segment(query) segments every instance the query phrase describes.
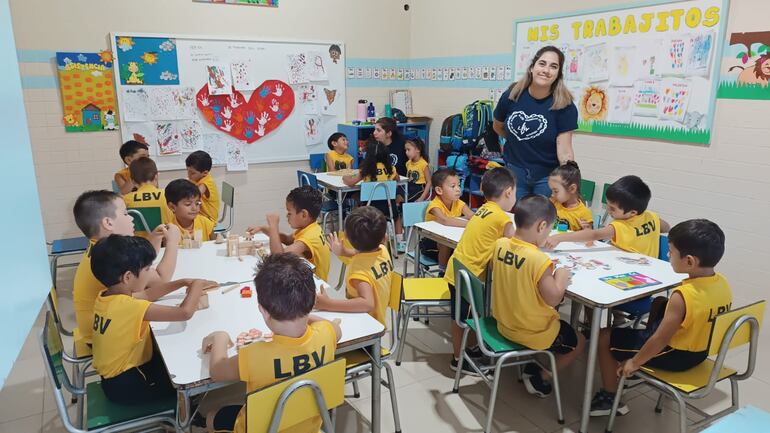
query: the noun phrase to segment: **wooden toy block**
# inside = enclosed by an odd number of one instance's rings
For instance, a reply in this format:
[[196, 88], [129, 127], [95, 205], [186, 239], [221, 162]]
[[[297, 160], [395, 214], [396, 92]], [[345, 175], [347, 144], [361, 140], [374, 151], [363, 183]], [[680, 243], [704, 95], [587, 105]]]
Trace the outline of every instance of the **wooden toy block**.
[[252, 296], [252, 292], [249, 286], [244, 286], [240, 291], [241, 297], [245, 298], [249, 298]]
[[197, 308], [197, 310], [203, 310], [209, 308], [209, 301], [208, 294], [204, 293], [205, 294], [202, 294], [198, 301]]

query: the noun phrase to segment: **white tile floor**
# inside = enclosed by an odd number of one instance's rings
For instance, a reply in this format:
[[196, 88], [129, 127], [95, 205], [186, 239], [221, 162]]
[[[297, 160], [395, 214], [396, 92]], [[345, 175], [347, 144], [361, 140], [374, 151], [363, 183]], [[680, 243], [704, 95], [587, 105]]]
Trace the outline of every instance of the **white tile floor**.
[[[393, 367], [398, 394], [403, 432], [465, 432], [482, 430], [489, 398], [489, 390], [479, 379], [467, 377], [462, 380], [460, 394], [452, 393], [453, 376], [448, 364], [451, 350], [448, 319], [432, 319], [429, 326], [411, 321], [402, 365]], [[0, 433], [37, 432], [65, 432], [57, 411], [48, 379], [45, 375], [37, 341], [42, 324], [42, 314], [32, 330], [0, 394]], [[557, 424], [554, 398], [539, 399], [529, 395], [516, 380], [512, 369], [503, 373], [493, 428], [495, 432], [574, 432], [578, 431], [586, 362], [584, 356], [560, 375], [566, 425]], [[638, 388], [628, 393], [625, 399], [631, 409], [630, 414], [618, 418], [615, 432], [650, 433], [677, 431], [677, 416], [675, 406], [669, 402], [661, 415], [653, 412], [657, 393], [647, 388]], [[770, 385], [770, 331], [767, 324], [760, 336], [757, 365], [753, 377], [741, 383], [740, 405], [750, 404], [770, 412], [770, 402], [765, 393]], [[370, 432], [370, 394], [367, 380], [361, 383], [361, 398], [349, 398], [338, 412], [336, 432]], [[59, 272], [60, 302], [67, 328], [71, 328], [74, 318], [71, 313], [71, 285], [74, 267]], [[717, 410], [729, 406], [729, 384], [723, 381], [711, 396], [695, 403], [703, 410]], [[389, 396], [385, 389], [382, 398], [382, 432], [394, 432]], [[728, 363], [740, 369], [744, 365], [747, 350], [736, 350], [728, 359]], [[606, 418], [592, 419], [589, 432], [604, 432]], [[337, 278], [340, 263], [332, 259], [331, 280]], [[352, 388], [348, 388], [347, 395], [352, 395]], [[402, 270], [399, 259], [397, 270]]]

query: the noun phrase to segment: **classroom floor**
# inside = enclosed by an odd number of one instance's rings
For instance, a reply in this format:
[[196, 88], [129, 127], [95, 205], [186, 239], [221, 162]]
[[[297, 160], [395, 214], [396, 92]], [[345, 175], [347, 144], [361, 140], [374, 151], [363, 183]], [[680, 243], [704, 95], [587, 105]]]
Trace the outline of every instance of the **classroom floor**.
[[[463, 377], [459, 395], [452, 392], [454, 373], [449, 367], [451, 349], [448, 319], [433, 319], [428, 327], [422, 323], [410, 322], [403, 363], [398, 367], [392, 364], [397, 388], [403, 432], [465, 432], [482, 430], [489, 398], [489, 390], [479, 378]], [[57, 411], [49, 380], [45, 375], [37, 339], [43, 322], [41, 314], [31, 331], [0, 394], [0, 433], [37, 432], [66, 432]], [[493, 426], [493, 432], [578, 432], [586, 359], [585, 354], [560, 375], [562, 399], [566, 421], [565, 425], [557, 424], [554, 397], [542, 399], [529, 395], [515, 377], [515, 369], [507, 369], [502, 376]], [[677, 431], [678, 419], [675, 407], [669, 400], [660, 415], [653, 412], [657, 393], [649, 388], [639, 387], [627, 393], [625, 399], [632, 412], [617, 419], [615, 431], [625, 433], [653, 433]], [[770, 329], [764, 329], [760, 336], [756, 369], [753, 376], [740, 384], [741, 405], [752, 405], [770, 412], [770, 401], [765, 394], [770, 384]], [[361, 382], [361, 398], [351, 398], [338, 410], [336, 432], [370, 432], [369, 420], [371, 403], [368, 379]], [[708, 411], [718, 410], [729, 406], [729, 383], [725, 380], [709, 398], [695, 402], [697, 406]], [[62, 311], [71, 311], [71, 289], [74, 267], [59, 271], [60, 302]], [[394, 426], [388, 390], [382, 389], [382, 432], [394, 432]], [[726, 363], [743, 371], [747, 347], [730, 354]], [[592, 418], [589, 432], [604, 432], [607, 418]], [[339, 262], [332, 257], [331, 279], [335, 281], [339, 271]], [[75, 317], [64, 313], [65, 326], [70, 330]], [[352, 387], [348, 385], [346, 395], [352, 396]], [[401, 260], [397, 260], [396, 269], [402, 270]]]

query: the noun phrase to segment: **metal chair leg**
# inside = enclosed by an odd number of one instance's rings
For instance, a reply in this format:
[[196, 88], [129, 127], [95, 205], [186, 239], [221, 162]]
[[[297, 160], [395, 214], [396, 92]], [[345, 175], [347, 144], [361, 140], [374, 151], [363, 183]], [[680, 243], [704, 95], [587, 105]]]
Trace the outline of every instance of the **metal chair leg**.
[[618, 384], [618, 388], [616, 393], [611, 412], [609, 416], [608, 423], [606, 429], [606, 433], [611, 433], [613, 429], [616, 415], [622, 396], [623, 391], [625, 387], [625, 377], [621, 376]]
[[352, 382], [352, 384], [354, 392], [354, 397], [356, 398], [360, 398], [360, 392], [357, 379]]
[[660, 392], [656, 403], [655, 409], [655, 413], [662, 413], [662, 406], [664, 398], [664, 393], [662, 392]]
[[470, 328], [466, 327], [464, 330], [461, 345], [460, 355], [458, 359], [458, 363], [457, 368], [455, 375], [455, 379], [453, 387], [453, 393], [459, 393], [459, 384], [461, 376], [464, 358], [463, 354], [464, 354], [466, 348], [467, 340]]
[[554, 396], [556, 401], [557, 415], [557, 420], [560, 424], [564, 424], [565, 422], [561, 400], [558, 372], [556, 366], [556, 360], [554, 354], [550, 352], [546, 352], [546, 354], [549, 358], [552, 376], [553, 387], [554, 391]]
[[405, 313], [402, 307], [402, 326], [400, 330], [399, 345], [396, 356], [396, 366], [400, 366], [402, 359], [403, 349], [405, 345], [407, 330], [412, 309], [415, 306], [411, 305], [407, 305]]
[[[499, 383], [499, 379], [502, 369], [502, 365], [504, 361], [504, 357], [499, 357], [496, 364], [492, 386], [489, 404], [487, 412], [487, 420], [486, 418], [484, 433], [491, 433], [493, 417]], [[458, 364], [458, 373], [460, 369]]]
[[394, 419], [395, 429], [396, 433], [401, 433], [400, 417], [399, 412], [396, 392], [394, 380], [391, 366], [386, 362], [382, 362], [383, 366], [385, 367], [387, 380], [387, 386], [389, 390], [391, 400], [392, 408]]

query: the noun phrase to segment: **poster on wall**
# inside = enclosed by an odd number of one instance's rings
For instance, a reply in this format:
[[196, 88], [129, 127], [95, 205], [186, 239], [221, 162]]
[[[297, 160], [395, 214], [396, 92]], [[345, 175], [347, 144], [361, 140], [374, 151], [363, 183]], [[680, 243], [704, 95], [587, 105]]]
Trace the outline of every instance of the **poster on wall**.
[[121, 85], [179, 85], [179, 74], [177, 56], [176, 43], [174, 39], [168, 38], [138, 37], [126, 36], [116, 36], [115, 43], [120, 54], [118, 58], [118, 70]]
[[[543, 45], [557, 46], [565, 53], [564, 78], [579, 111], [578, 132], [648, 138], [668, 141], [709, 145], [711, 137], [711, 129], [719, 79], [715, 59], [719, 57], [724, 39], [728, 0], [683, 0], [644, 6], [608, 8], [602, 11], [578, 12], [554, 16], [523, 19], [515, 22], [513, 68], [515, 78], [523, 76], [534, 52]], [[740, 88], [738, 76], [749, 67], [754, 67], [765, 54], [770, 75], [770, 31], [763, 36], [756, 34], [755, 40], [730, 40], [737, 48], [723, 60], [721, 88]], [[767, 74], [763, 84], [754, 82], [762, 77], [752, 79], [752, 88], [767, 88]], [[725, 76], [734, 76], [731, 83], [725, 84]]]
[[119, 119], [117, 112], [117, 100], [114, 91], [113, 78], [113, 55], [109, 50], [96, 53], [56, 52], [56, 58], [57, 70], [63, 105], [64, 123], [66, 132], [86, 132], [118, 129]]
[[279, 0], [192, 0], [195, 2], [205, 3], [222, 4], [229, 4], [248, 5], [257, 6], [274, 7], [278, 7], [279, 3]]
[[732, 33], [727, 41], [720, 67], [720, 80], [718, 94], [718, 98], [734, 99], [770, 100], [770, 87], [768, 82], [770, 78], [770, 29], [769, 31]]

